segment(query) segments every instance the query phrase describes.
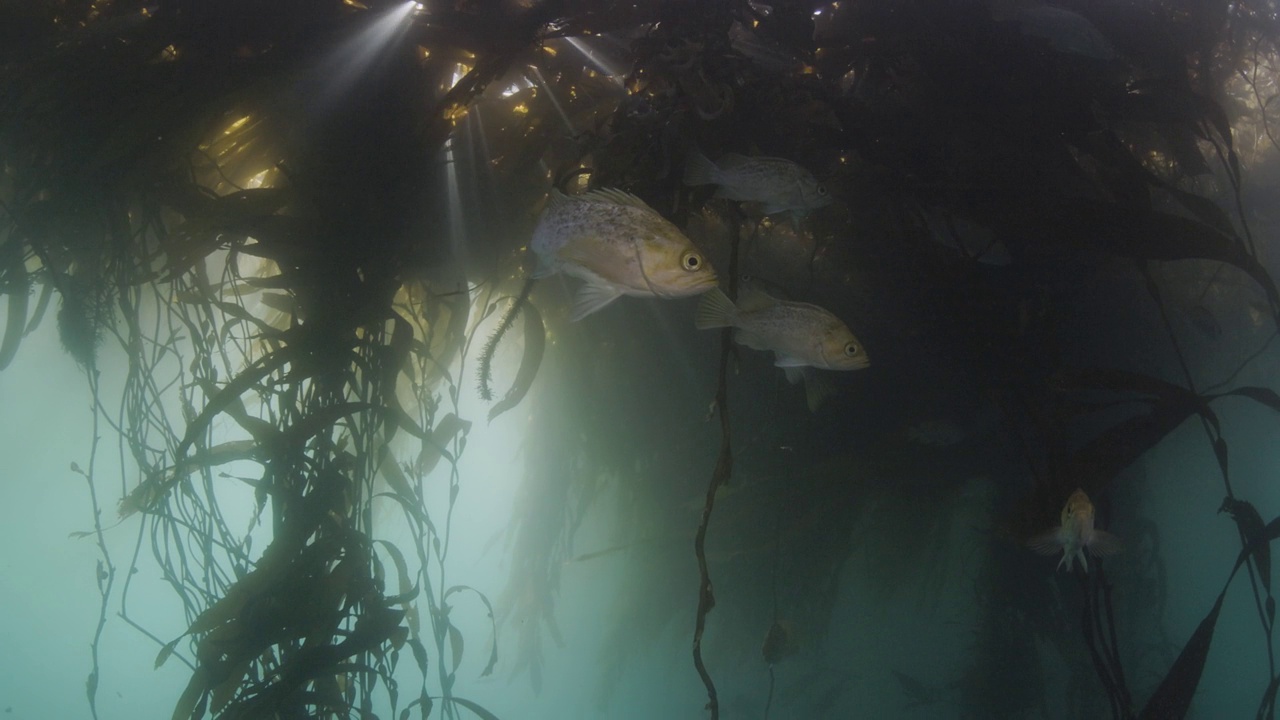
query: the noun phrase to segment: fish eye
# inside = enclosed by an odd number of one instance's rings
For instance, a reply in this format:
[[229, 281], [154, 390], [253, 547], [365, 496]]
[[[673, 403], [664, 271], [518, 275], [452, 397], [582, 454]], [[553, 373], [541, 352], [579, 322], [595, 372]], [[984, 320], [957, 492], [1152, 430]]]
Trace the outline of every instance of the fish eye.
[[856, 355], [858, 351], [858, 347], [856, 343], [850, 342], [844, 346], [844, 354], [848, 357], [852, 357]]
[[682, 259], [682, 265], [686, 271], [695, 271], [701, 268], [702, 264], [702, 258], [696, 253], [691, 252], [684, 255]]
[[823, 196], [827, 195], [827, 190], [825, 185], [819, 184], [817, 187], [817, 192], [819, 196]]

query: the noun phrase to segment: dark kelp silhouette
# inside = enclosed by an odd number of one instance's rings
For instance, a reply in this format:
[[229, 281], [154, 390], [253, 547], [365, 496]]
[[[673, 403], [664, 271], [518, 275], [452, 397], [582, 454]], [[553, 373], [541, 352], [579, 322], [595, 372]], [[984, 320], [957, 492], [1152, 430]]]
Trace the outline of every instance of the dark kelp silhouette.
[[[110, 602], [160, 649], [157, 663], [184, 661], [193, 673], [173, 717], [369, 716], [377, 691], [399, 716], [494, 716], [452, 690], [477, 645], [450, 620], [452, 604], [478, 598], [497, 628], [512, 630], [514, 669], [541, 684], [543, 638], [560, 641], [554, 604], [562, 566], [606, 476], [627, 494], [617, 548], [647, 537], [683, 537], [669, 499], [699, 493], [698, 588], [672, 589], [660, 564], [636, 572], [634, 597], [607, 636], [616, 648], [650, 638], [697, 597], [693, 654], [714, 718], [721, 711], [712, 675], [737, 639], [701, 644], [715, 597], [755, 598], [753, 573], [716, 558], [722, 541], [742, 563], [753, 518], [776, 522], [799, 621], [828, 626], [864, 489], [848, 487], [847, 476], [988, 471], [995, 454], [928, 463], [927, 452], [899, 450], [875, 425], [898, 410], [900, 393], [928, 406], [974, 384], [1018, 391], [1035, 431], [1018, 435], [1040, 477], [1012, 534], [1033, 531], [1075, 486], [1104, 498], [1131, 465], [1189, 419], [1205, 428], [1243, 548], [1226, 584], [1247, 565], [1272, 668], [1258, 716], [1272, 718], [1279, 677], [1273, 665], [1269, 543], [1278, 531], [1232, 490], [1218, 400], [1242, 397], [1280, 411], [1280, 397], [1264, 386], [1197, 390], [1151, 269], [1161, 262], [1202, 263], [1207, 286], [1239, 270], [1274, 321], [1280, 300], [1254, 243], [1242, 167], [1264, 176], [1274, 98], [1256, 76], [1277, 53], [1273, 5], [1140, 3], [1089, 8], [1087, 19], [1112, 48], [1109, 60], [1071, 52], [976, 3], [879, 1], [813, 6], [805, 3], [457, 2], [416, 14], [397, 1], [230, 5], [127, 1], [108, 4], [26, 3], [0, 9], [0, 287], [6, 305], [0, 367], [8, 367], [54, 301], [61, 342], [87, 373], [97, 423], [114, 429], [131, 478], [119, 510], [146, 525], [151, 551], [190, 623], [183, 636], [161, 639], [128, 611], [130, 573], [119, 582], [95, 511], [102, 602], [86, 696], [96, 716], [100, 638]], [[566, 329], [541, 293], [509, 286], [549, 174], [583, 188], [622, 186], [662, 211], [735, 267], [825, 299], [868, 326], [889, 357], [928, 357], [944, 345], [972, 368], [961, 382], [912, 382], [888, 399], [863, 386], [855, 416], [839, 405], [817, 418], [730, 397], [730, 382], [748, 398], [768, 392], [729, 371], [733, 346], [722, 337], [715, 395], [719, 435], [700, 433], [708, 389], [680, 385], [665, 356], [627, 367], [609, 352], [666, 347], [667, 337], [638, 314], [587, 334]], [[1113, 567], [1086, 578], [1079, 604], [1084, 640], [1057, 635], [1040, 586], [1016, 575], [1019, 561], [998, 548], [977, 632], [973, 679], [961, 689], [972, 718], [1031, 711], [1044, 699], [1042, 668], [1006, 660], [1040, 631], [1099, 677], [1113, 717], [1132, 717], [1145, 689], [1122, 660], [1126, 615], [1112, 607]], [[563, 419], [530, 427], [526, 476], [510, 532], [513, 573], [499, 603], [443, 577], [452, 508], [465, 484], [457, 468], [472, 426], [458, 411], [460, 375], [474, 356], [486, 400], [494, 401], [492, 358], [523, 315], [522, 362], [488, 419], [524, 402]], [[1071, 370], [1048, 339], [1056, 303], [1019, 297], [1019, 282], [1061, 267], [1077, 290], [1097, 280], [1098, 257], [1136, 259], [1186, 376], [1182, 384], [1121, 370]], [[678, 184], [687, 150], [787, 156], [818, 173], [842, 202], [785, 233], [747, 231], [755, 211], [712, 202]], [[1226, 588], [1144, 707], [1143, 718], [1185, 715], [1206, 659]], [[968, 254], [934, 246], [928, 212], [981, 229], [1006, 249], [1017, 281], [1003, 284]], [[269, 542], [227, 527], [218, 504], [223, 485], [248, 486]], [[715, 504], [735, 468], [763, 468], [805, 490], [782, 502], [774, 486]], [[119, 408], [98, 395], [97, 356], [122, 351], [129, 367]], [[400, 510], [413, 535], [413, 549], [375, 538], [374, 504]], [[1197, 303], [1191, 319], [1223, 346], [1232, 335], [1229, 312]], [[810, 714], [831, 714], [848, 682], [825, 677]], [[389, 683], [406, 645], [422, 680], [416, 690]], [[424, 477], [448, 475], [445, 513], [425, 507]], [[102, 462], [96, 440], [82, 475], [98, 510]], [[370, 42], [373, 26], [402, 11], [405, 31], [382, 44]], [[613, 42], [615, 70], [569, 43]], [[709, 484], [692, 488], [681, 470], [717, 458]], [[487, 343], [474, 328], [514, 296]], [[456, 174], [459, 208], [448, 206], [449, 187], [429, 157]], [[378, 48], [363, 69], [341, 58], [353, 46]], [[1005, 481], [996, 491], [1007, 506], [1028, 493]], [[897, 675], [905, 693], [930, 702], [938, 696]], [[620, 439], [608, 420], [625, 415], [637, 435]], [[465, 240], [469, 266], [459, 271], [455, 249]], [[483, 675], [496, 668], [496, 636]], [[760, 660], [754, 634], [742, 651]]]

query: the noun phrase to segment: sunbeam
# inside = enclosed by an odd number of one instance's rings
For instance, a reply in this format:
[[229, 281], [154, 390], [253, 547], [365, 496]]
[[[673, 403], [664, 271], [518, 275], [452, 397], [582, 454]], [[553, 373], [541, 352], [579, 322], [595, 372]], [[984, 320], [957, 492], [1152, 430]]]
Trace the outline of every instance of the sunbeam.
[[374, 67], [379, 58], [404, 36], [410, 25], [408, 21], [414, 12], [423, 8], [420, 2], [404, 2], [371, 19], [365, 27], [354, 34], [328, 55], [319, 65], [316, 75], [325, 85], [318, 100], [320, 105], [328, 105], [345, 94]]
[[624, 83], [623, 78], [625, 70], [616, 67], [593, 48], [583, 39], [576, 37], [567, 37], [563, 39], [576, 50], [593, 65], [620, 86]]

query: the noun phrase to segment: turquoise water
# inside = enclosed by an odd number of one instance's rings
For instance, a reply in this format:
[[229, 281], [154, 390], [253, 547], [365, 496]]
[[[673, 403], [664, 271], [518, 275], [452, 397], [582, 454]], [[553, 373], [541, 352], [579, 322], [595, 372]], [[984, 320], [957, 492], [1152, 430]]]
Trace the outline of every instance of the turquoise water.
[[[796, 3], [316, 3], [307, 7], [35, 4], [0, 12], [0, 457], [3, 461], [0, 708], [12, 718], [375, 717], [655, 720], [694, 718], [1270, 718], [1275, 684], [1269, 547], [1280, 511], [1276, 326], [1277, 38], [1272, 5], [857, 3]], [[676, 281], [690, 252], [736, 303], [736, 331], [697, 330], [701, 297]], [[555, 228], [542, 212], [553, 187], [587, 208]], [[1045, 533], [1088, 559], [1088, 571], [1031, 549]], [[717, 163], [716, 187], [681, 182], [695, 151]], [[583, 284], [619, 298], [571, 321]], [[1118, 554], [1090, 554], [1093, 527], [1119, 538]], [[531, 243], [536, 231], [568, 248], [549, 263]], [[851, 342], [871, 361], [840, 365]]]

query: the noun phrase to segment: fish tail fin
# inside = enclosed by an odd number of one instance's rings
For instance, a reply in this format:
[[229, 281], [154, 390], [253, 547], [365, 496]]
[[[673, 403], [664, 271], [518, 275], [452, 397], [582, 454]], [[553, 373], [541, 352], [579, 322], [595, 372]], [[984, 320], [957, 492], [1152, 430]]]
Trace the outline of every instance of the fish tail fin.
[[1095, 529], [1088, 545], [1089, 552], [1096, 557], [1102, 557], [1116, 554], [1122, 551], [1123, 547], [1121, 540], [1116, 536], [1105, 531]]
[[686, 159], [683, 181], [685, 185], [692, 186], [715, 184], [720, 184], [720, 169], [698, 150], [692, 149]]
[[733, 302], [717, 287], [702, 295], [695, 317], [695, 326], [699, 329], [708, 329], [724, 327], [732, 327], [736, 324], [737, 309]]

